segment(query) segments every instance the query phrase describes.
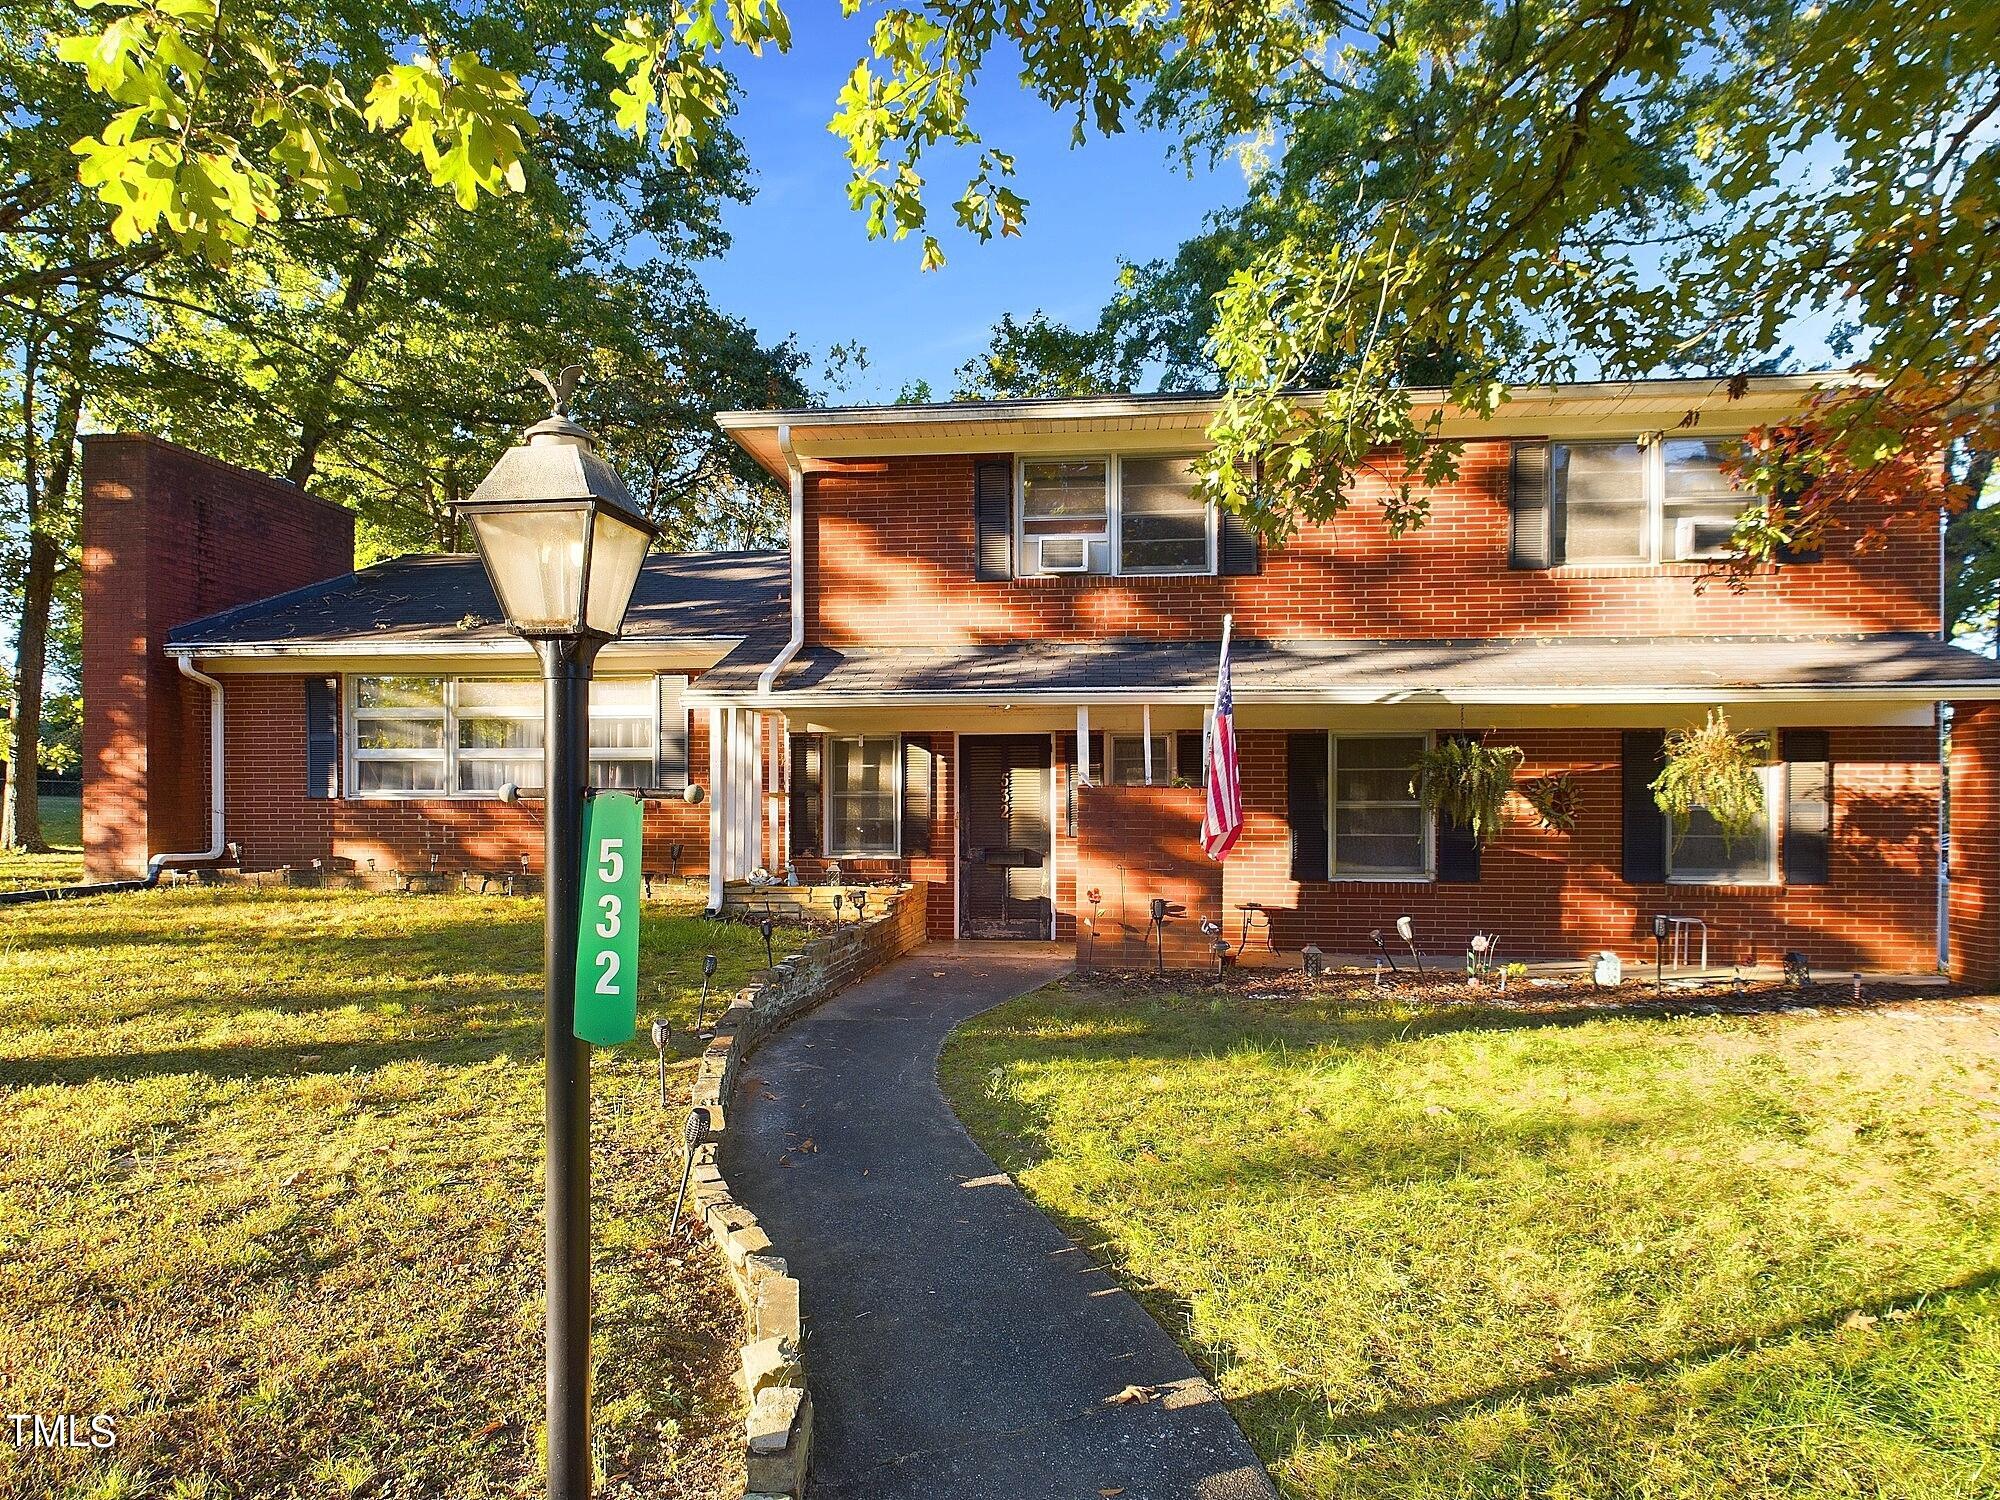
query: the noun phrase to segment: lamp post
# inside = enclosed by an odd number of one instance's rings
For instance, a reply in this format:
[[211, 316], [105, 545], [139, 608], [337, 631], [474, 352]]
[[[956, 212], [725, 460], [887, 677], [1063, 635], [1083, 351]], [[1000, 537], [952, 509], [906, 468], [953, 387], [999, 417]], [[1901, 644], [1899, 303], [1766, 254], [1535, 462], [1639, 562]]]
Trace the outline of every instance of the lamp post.
[[547, 1457], [551, 1500], [586, 1500], [592, 1489], [590, 1418], [589, 1056], [575, 1029], [584, 798], [587, 791], [589, 682], [598, 649], [618, 634], [655, 527], [639, 512], [627, 489], [565, 409], [580, 369], [571, 366], [554, 382], [533, 371], [553, 397], [552, 413], [529, 428], [457, 511], [467, 522], [508, 625], [535, 646], [544, 680], [546, 1267]]

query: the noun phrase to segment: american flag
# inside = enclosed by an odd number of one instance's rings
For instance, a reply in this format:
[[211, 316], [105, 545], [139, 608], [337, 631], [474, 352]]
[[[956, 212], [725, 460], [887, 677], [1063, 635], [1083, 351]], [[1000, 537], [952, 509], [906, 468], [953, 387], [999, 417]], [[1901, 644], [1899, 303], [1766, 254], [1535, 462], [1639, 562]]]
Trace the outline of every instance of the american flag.
[[1233, 703], [1229, 658], [1232, 618], [1225, 617], [1215, 699], [1205, 769], [1205, 808], [1200, 841], [1205, 854], [1218, 862], [1225, 859], [1239, 838], [1243, 824], [1239, 766], [1233, 727]]

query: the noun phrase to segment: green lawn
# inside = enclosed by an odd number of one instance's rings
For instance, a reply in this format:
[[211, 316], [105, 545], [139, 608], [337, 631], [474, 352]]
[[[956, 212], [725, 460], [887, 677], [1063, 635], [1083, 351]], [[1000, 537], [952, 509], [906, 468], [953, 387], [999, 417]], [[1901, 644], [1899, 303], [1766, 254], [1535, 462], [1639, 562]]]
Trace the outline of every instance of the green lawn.
[[958, 1032], [945, 1057], [945, 1087], [973, 1132], [1034, 1198], [1104, 1257], [1210, 1371], [1288, 1497], [1473, 1497], [1960, 1497], [2000, 1495], [2000, 1005], [1935, 1002], [1866, 1011], [1729, 1016], [1552, 1015], [1149, 997], [1072, 979], [990, 1013]]
[[[122, 895], [0, 913], [0, 1412], [113, 1414], [119, 1445], [108, 1453], [51, 1454], [0, 1444], [0, 1498], [518, 1497], [539, 1493], [541, 1194], [540, 904], [520, 899], [192, 889]], [[728, 985], [761, 964], [762, 944], [750, 928], [699, 921], [687, 904], [649, 906], [642, 953], [642, 1040], [595, 1057], [598, 1413], [606, 1496], [711, 1497], [739, 1492], [740, 1399], [729, 1382], [740, 1314], [709, 1247], [669, 1225], [701, 952], [715, 947]], [[678, 1029], [670, 1111], [661, 1112], [646, 1025], [661, 1010]]]
[[43, 834], [53, 851], [46, 854], [26, 854], [0, 851], [0, 891], [55, 886], [78, 882], [83, 879], [80, 799], [73, 797], [45, 797], [40, 800]]

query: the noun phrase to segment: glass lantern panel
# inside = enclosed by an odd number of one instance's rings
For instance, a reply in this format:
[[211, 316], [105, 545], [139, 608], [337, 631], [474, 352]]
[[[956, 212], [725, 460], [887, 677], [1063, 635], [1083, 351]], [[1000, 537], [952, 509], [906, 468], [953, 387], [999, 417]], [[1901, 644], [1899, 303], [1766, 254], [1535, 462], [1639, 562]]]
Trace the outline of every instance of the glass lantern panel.
[[584, 541], [590, 512], [582, 507], [549, 508], [543, 510], [472, 513], [470, 519], [486, 567], [509, 623], [528, 633], [567, 633], [580, 628]]

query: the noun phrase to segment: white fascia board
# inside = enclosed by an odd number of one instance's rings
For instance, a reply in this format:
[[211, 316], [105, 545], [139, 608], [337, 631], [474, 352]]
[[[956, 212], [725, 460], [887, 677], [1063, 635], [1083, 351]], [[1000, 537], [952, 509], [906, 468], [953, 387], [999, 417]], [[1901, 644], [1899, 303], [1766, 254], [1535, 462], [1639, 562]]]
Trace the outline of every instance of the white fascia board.
[[[1272, 693], [1235, 689], [1236, 702], [1269, 706], [1296, 705], [1389, 706], [1414, 703], [1556, 707], [1591, 704], [1810, 702], [1864, 700], [1928, 703], [1944, 700], [2000, 700], [2000, 682], [1875, 685], [1666, 688], [1650, 686], [1572, 688], [1531, 693], [1515, 689], [1325, 690], [1313, 693]], [[1085, 691], [921, 693], [886, 695], [843, 695], [776, 692], [762, 702], [781, 708], [841, 710], [883, 710], [901, 707], [1000, 706], [1019, 702], [1051, 707], [1103, 704], [1208, 704], [1211, 691], [1122, 688]], [[697, 682], [688, 692], [687, 701], [714, 704], [750, 702], [753, 694], [702, 693]]]
[[[307, 665], [340, 664], [347, 670], [365, 670], [372, 663], [392, 663], [405, 667], [416, 661], [433, 661], [443, 664], [496, 662], [533, 664], [536, 653], [526, 640], [511, 637], [453, 642], [436, 641], [192, 644], [169, 644], [163, 653], [172, 658], [187, 658], [234, 673], [292, 673]], [[614, 641], [604, 647], [598, 659], [600, 664], [658, 660], [705, 670], [740, 645], [742, 637], [682, 638]]]

